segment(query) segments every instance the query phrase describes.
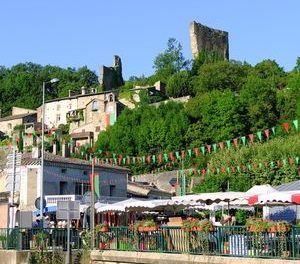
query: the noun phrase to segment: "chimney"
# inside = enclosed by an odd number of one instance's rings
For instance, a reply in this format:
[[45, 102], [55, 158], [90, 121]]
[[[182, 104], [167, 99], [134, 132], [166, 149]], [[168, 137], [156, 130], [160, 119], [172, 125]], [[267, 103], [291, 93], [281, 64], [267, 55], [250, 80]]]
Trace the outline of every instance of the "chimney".
[[42, 157], [41, 156], [41, 151], [39, 147], [32, 147], [32, 158], [35, 159]]
[[69, 97], [75, 96], [74, 95], [74, 91], [70, 90], [69, 91]]
[[70, 152], [67, 144], [62, 144], [62, 157], [69, 157], [70, 156]]
[[53, 142], [53, 148], [52, 153], [53, 155], [57, 155], [58, 153], [58, 149], [57, 142]]
[[81, 89], [81, 94], [84, 95], [87, 93], [87, 89], [84, 85]]
[[91, 93], [97, 93], [97, 88], [91, 88]]

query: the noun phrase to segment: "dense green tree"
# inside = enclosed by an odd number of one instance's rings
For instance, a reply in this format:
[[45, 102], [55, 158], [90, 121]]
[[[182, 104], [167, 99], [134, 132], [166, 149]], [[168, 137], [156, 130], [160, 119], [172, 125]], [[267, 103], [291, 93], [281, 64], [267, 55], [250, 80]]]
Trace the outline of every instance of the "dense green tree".
[[245, 65], [237, 62], [220, 61], [220, 62], [205, 64], [199, 69], [197, 76], [193, 77], [193, 88], [196, 93], [202, 93], [214, 90], [224, 90], [229, 89], [233, 91], [239, 91], [243, 85], [246, 79], [249, 69], [249, 65]]
[[[223, 91], [216, 91], [216, 90], [193, 98], [187, 103], [186, 110], [190, 117], [194, 120], [198, 120], [197, 126], [204, 129], [199, 131], [198, 132], [199, 136], [197, 140], [202, 139], [210, 143], [232, 138], [237, 135], [241, 134], [244, 128], [241, 117], [239, 102], [237, 98], [233, 92], [229, 90]], [[192, 133], [191, 135], [187, 134], [186, 136], [188, 141], [194, 137], [193, 133], [194, 129], [192, 129], [187, 131]], [[192, 145], [194, 145], [192, 141]]]
[[60, 83], [46, 87], [46, 99], [51, 99], [68, 95], [68, 91], [72, 90], [79, 93], [82, 86], [97, 86], [98, 82], [97, 75], [85, 66], [79, 69], [69, 68], [65, 69], [55, 66], [46, 65], [44, 67], [38, 64], [32, 63], [28, 63], [22, 63], [15, 65], [10, 68], [0, 67], [0, 106], [2, 110], [2, 114], [6, 115], [10, 114], [12, 106], [16, 106], [34, 109], [40, 105], [42, 100], [42, 85], [43, 81], [47, 81], [55, 77], [60, 79]]
[[183, 71], [176, 73], [170, 77], [168, 81], [166, 90], [169, 97], [175, 97], [173, 98], [190, 95], [192, 94], [192, 88], [189, 73], [186, 71]]
[[155, 70], [155, 74], [157, 78], [165, 82], [167, 82], [168, 78], [173, 74], [185, 69], [189, 66], [189, 61], [184, 58], [182, 51], [182, 47], [180, 43], [174, 38], [169, 38], [168, 41], [167, 45], [167, 49], [162, 53], [158, 54], [154, 61], [154, 63], [153, 67]]
[[242, 106], [244, 110], [245, 118], [246, 125], [252, 132], [257, 130], [276, 125], [277, 121], [276, 98], [276, 89], [270, 86], [267, 81], [256, 76], [250, 75], [247, 79], [245, 84], [240, 92], [240, 101]]

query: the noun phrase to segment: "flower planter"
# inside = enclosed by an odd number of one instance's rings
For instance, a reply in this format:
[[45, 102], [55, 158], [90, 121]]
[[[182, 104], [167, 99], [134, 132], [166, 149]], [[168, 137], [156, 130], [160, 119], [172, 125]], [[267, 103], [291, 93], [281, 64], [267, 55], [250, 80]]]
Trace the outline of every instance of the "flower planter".
[[145, 227], [141, 226], [139, 227], [138, 228], [138, 232], [144, 232], [145, 230], [144, 231]]
[[276, 233], [278, 230], [276, 225], [274, 225], [270, 227], [269, 226], [268, 231], [270, 233]]

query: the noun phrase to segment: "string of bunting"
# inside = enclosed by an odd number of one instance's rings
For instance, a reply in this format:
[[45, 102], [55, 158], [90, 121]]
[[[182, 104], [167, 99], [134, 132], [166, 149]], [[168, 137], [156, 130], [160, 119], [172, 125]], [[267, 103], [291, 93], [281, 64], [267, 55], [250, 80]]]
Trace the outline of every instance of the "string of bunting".
[[[64, 136], [57, 139], [61, 144], [68, 144], [72, 152], [77, 153], [82, 159], [91, 160], [93, 155], [102, 157], [101, 159], [97, 157], [95, 161], [98, 164], [106, 164], [124, 166], [128, 166], [132, 164], [145, 164], [166, 163], [170, 161], [177, 163], [187, 158], [198, 157], [201, 153], [203, 156], [219, 150], [230, 149], [232, 145], [236, 148], [238, 148], [240, 144], [245, 145], [248, 143], [253, 144], [255, 140], [257, 142], [268, 141], [271, 135], [276, 136], [278, 132], [278, 126], [276, 127], [268, 128], [258, 132], [249, 134], [248, 136], [243, 136], [212, 144], [206, 144], [200, 147], [196, 147], [193, 149], [185, 149], [174, 151], [167, 153], [161, 153], [153, 155], [147, 155], [139, 157], [137, 156], [127, 156], [125, 157], [121, 154], [110, 153], [107, 151], [102, 151], [101, 149], [91, 148], [89, 153], [89, 147], [85, 145], [83, 146], [78, 142], [75, 146], [73, 141]], [[283, 123], [282, 127], [287, 135], [293, 127], [297, 132], [299, 128], [299, 121], [295, 118], [291, 123], [287, 122]], [[41, 129], [38, 128], [37, 130], [26, 134], [27, 137], [36, 136], [41, 133]], [[51, 135], [57, 136], [54, 129], [45, 129], [45, 131]], [[3, 150], [11, 148], [11, 145], [2, 146]], [[25, 137], [24, 132], [21, 137]], [[18, 143], [21, 138], [17, 138]]]
[[[209, 154], [218, 150], [230, 149], [233, 143], [235, 148], [238, 148], [240, 144], [246, 145], [246, 143], [254, 144], [255, 139], [261, 142], [264, 140], [268, 141], [271, 135], [276, 136], [278, 132], [278, 127], [273, 127], [270, 129], [265, 129], [264, 131], [260, 131], [256, 132], [256, 136], [254, 133], [248, 135], [248, 137], [244, 136], [212, 144], [207, 144], [203, 146], [194, 148], [193, 150], [191, 149], [177, 151], [173, 151], [168, 153], [152, 155], [143, 156], [139, 157], [135, 156], [128, 156], [124, 157], [120, 154], [105, 152], [99, 149], [91, 148], [91, 153], [87, 153], [89, 148], [86, 146], [81, 147], [79, 143], [75, 146], [75, 150], [79, 154], [81, 158], [88, 160], [92, 160], [92, 152], [94, 156], [101, 155], [106, 156], [101, 158], [96, 157], [95, 162], [98, 164], [106, 164], [124, 166], [128, 166], [132, 164], [145, 164], [166, 163], [171, 161], [177, 163], [186, 159], [187, 155], [189, 158], [198, 157], [201, 152], [203, 156]], [[292, 128], [291, 128], [289, 123], [285, 121], [282, 126], [286, 134], [288, 134]], [[296, 131], [298, 131], [298, 120], [293, 120], [292, 123]]]
[[[250, 171], [254, 171], [265, 168], [273, 169], [288, 166], [299, 165], [299, 157], [297, 156], [298, 157], [293, 157], [285, 158], [281, 160], [271, 161], [256, 162], [244, 164], [242, 164], [234, 166], [233, 165], [225, 167], [202, 168], [202, 169], [191, 168], [182, 170], [178, 170], [180, 171], [187, 175], [200, 176], [204, 177], [206, 175], [224, 174], [245, 173]], [[132, 178], [133, 182], [137, 177], [143, 179], [143, 176], [145, 179], [145, 174], [140, 174], [138, 175], [133, 175]], [[156, 174], [160, 172], [158, 171], [154, 172], [153, 170], [152, 172], [148, 174]]]

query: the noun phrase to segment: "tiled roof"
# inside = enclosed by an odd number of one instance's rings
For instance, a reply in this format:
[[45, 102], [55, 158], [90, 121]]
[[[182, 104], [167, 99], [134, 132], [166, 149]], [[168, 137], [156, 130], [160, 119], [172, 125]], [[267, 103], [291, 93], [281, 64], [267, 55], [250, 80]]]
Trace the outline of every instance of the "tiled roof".
[[300, 190], [300, 180], [296, 181], [294, 181], [289, 183], [278, 186], [275, 187], [276, 190], [281, 191], [289, 191]]
[[0, 117], [0, 122], [5, 121], [17, 119], [20, 119], [27, 116], [33, 115], [37, 115], [37, 113], [23, 113], [25, 114], [21, 114], [9, 116], [1, 118]]
[[[90, 162], [85, 160], [74, 158], [67, 158], [57, 155], [52, 155], [54, 154], [48, 152], [44, 152], [44, 161], [47, 162], [55, 162], [64, 164], [77, 165], [90, 166], [93, 164]], [[22, 156], [22, 165], [40, 165], [40, 158], [32, 158], [32, 153], [27, 152], [29, 153], [23, 153]], [[120, 170], [129, 172], [131, 171], [127, 168], [119, 166], [105, 164], [101, 165], [96, 164], [95, 167], [102, 168]]]

